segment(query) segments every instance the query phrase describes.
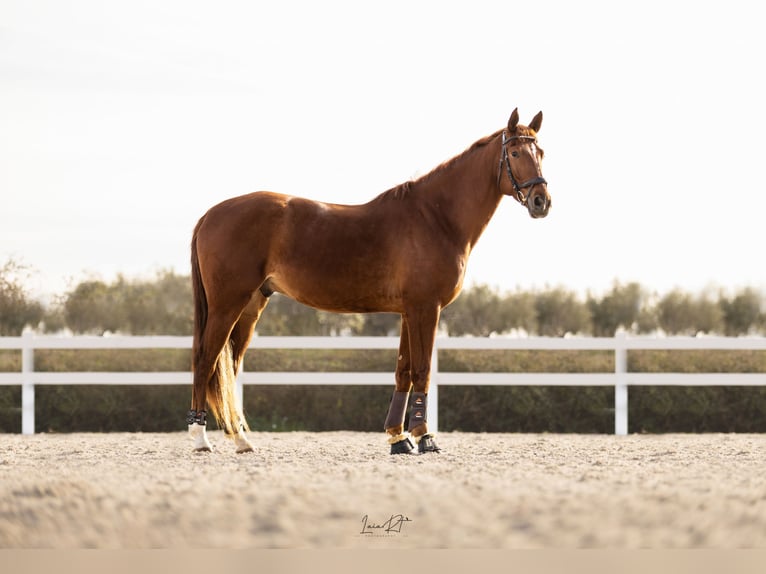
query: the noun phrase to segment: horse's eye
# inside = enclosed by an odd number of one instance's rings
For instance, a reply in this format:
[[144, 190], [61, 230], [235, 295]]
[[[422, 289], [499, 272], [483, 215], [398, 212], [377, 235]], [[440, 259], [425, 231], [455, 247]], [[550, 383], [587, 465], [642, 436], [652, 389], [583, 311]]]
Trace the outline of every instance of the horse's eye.
[[519, 155], [518, 151], [512, 151], [511, 154], [512, 157], [517, 158], [519, 157]]

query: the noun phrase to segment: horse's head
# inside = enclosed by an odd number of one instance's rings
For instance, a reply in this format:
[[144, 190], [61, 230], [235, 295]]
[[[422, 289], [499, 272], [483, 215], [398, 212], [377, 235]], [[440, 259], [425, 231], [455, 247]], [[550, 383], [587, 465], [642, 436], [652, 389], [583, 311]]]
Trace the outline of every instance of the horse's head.
[[551, 198], [547, 190], [547, 181], [542, 177], [541, 164], [544, 153], [538, 145], [536, 136], [542, 122], [542, 112], [537, 113], [528, 126], [519, 125], [518, 109], [514, 109], [508, 123], [507, 130], [502, 131], [502, 149], [498, 174], [498, 182], [500, 182], [501, 173], [504, 167], [509, 181], [501, 188], [505, 194], [513, 196], [516, 200], [527, 208], [531, 217], [537, 218], [546, 217], [551, 206]]

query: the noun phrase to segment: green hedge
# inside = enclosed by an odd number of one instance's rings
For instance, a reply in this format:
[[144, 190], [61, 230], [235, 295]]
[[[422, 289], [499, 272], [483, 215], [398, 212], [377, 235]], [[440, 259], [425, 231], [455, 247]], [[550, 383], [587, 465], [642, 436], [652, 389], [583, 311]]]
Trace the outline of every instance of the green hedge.
[[[245, 391], [245, 408], [251, 428], [262, 431], [339, 430], [381, 431], [393, 387], [393, 369], [396, 359], [396, 350], [263, 350], [246, 356], [247, 370], [391, 371], [391, 386], [248, 386]], [[443, 431], [612, 433], [614, 429], [614, 390], [610, 387], [545, 387], [445, 386], [440, 389], [440, 427]], [[36, 424], [39, 431], [63, 432], [82, 431], [127, 431], [160, 432], [182, 430], [192, 390], [185, 386], [41, 386], [36, 387]], [[766, 387], [656, 387], [630, 387], [629, 392], [629, 432], [766, 432]], [[611, 372], [615, 366], [611, 351], [488, 351], [440, 350], [439, 361], [441, 371], [492, 372]], [[188, 350], [41, 350], [35, 354], [36, 369], [42, 371], [184, 371], [190, 366]], [[628, 355], [629, 370], [637, 372], [766, 372], [766, 353], [755, 351], [631, 351]], [[19, 387], [0, 387], [0, 432], [19, 432], [21, 424]], [[18, 351], [0, 352], [0, 371], [18, 371], [21, 363]]]

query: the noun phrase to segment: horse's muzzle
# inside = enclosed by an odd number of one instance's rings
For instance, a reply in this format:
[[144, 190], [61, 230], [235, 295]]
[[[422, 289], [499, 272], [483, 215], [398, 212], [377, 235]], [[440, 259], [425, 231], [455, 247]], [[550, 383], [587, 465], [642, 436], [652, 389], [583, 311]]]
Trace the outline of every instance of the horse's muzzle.
[[543, 188], [539, 191], [532, 192], [527, 200], [527, 206], [529, 214], [533, 219], [546, 217], [551, 206], [551, 199], [547, 192], [547, 189]]

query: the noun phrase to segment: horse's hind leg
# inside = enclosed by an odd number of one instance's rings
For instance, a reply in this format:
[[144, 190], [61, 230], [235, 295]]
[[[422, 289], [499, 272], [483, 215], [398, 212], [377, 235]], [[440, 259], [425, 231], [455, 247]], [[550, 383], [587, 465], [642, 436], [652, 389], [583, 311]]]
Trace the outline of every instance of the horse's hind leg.
[[[268, 302], [268, 298], [259, 291], [257, 291], [233, 328], [230, 336], [233, 358], [233, 368], [235, 375], [239, 375], [242, 368], [244, 357], [253, 335], [255, 325]], [[240, 424], [234, 437], [237, 453], [252, 452], [253, 448], [246, 435], [246, 431], [249, 430], [243, 411], [243, 404], [238, 403]]]
[[204, 330], [200, 337], [199, 349], [194, 353], [193, 366], [194, 378], [191, 409], [188, 414], [187, 419], [190, 433], [194, 441], [194, 450], [199, 451], [208, 451], [212, 450], [206, 434], [206, 423], [207, 407], [211, 399], [216, 401], [216, 408], [219, 413], [223, 410], [223, 405], [218, 397], [213, 396], [222, 389], [221, 375], [226, 375], [220, 370], [227, 365], [221, 363], [225, 358], [228, 336], [237, 317], [233, 312], [228, 315], [224, 315], [213, 312], [209, 317]]

